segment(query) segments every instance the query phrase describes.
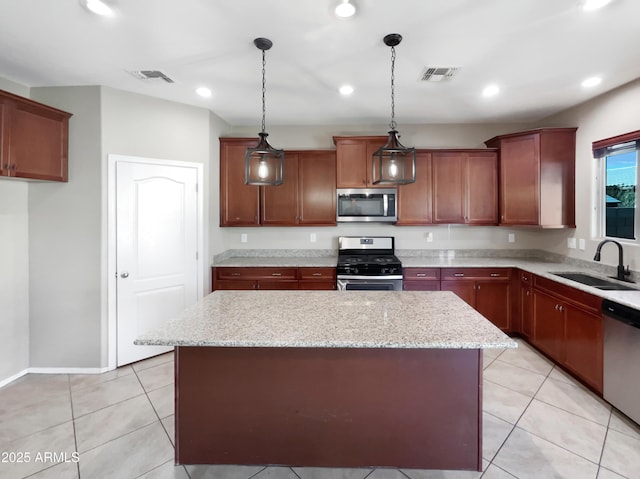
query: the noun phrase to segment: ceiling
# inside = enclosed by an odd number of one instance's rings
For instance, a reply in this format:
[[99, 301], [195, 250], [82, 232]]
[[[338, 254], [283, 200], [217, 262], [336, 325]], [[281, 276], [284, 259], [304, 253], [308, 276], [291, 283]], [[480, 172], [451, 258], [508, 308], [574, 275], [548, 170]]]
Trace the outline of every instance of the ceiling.
[[[267, 53], [267, 132], [269, 125], [386, 124], [390, 119], [390, 49], [381, 41], [387, 33], [400, 33], [404, 39], [396, 49], [396, 119], [401, 130], [403, 124], [503, 122], [533, 122], [640, 77], [640, 0], [618, 0], [595, 12], [584, 12], [580, 0], [352, 0], [359, 9], [354, 17], [339, 20], [332, 12], [339, 0], [107, 0], [116, 13], [111, 17], [99, 17], [89, 12], [78, 0], [7, 0], [0, 2], [0, 76], [31, 87], [50, 86], [101, 85], [208, 108], [232, 125], [259, 125], [261, 112], [261, 52], [252, 44], [255, 37], [268, 37], [275, 45]], [[460, 68], [451, 81], [434, 83], [418, 81], [425, 66]], [[159, 70], [175, 81], [140, 80], [129, 72], [137, 70]], [[482, 97], [482, 90], [491, 82], [500, 85], [500, 94], [490, 98]], [[596, 75], [603, 77], [601, 85], [588, 89], [581, 87], [583, 79]], [[198, 86], [208, 86], [214, 94], [206, 100], [194, 93]], [[340, 95], [337, 89], [346, 82], [356, 89], [348, 98]]]

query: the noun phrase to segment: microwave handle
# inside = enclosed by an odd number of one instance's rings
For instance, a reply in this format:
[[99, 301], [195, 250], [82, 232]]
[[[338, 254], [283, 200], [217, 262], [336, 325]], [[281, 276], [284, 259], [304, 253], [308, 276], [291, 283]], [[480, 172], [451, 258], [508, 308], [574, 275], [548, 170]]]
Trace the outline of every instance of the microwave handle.
[[383, 194], [383, 215], [384, 217], [388, 216], [388, 194]]

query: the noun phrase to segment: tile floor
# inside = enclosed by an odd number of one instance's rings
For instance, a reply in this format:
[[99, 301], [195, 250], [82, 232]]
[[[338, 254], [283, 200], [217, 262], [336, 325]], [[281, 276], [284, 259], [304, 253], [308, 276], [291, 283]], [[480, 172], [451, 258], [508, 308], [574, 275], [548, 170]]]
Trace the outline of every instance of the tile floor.
[[260, 479], [521, 479], [536, 478], [601, 479], [640, 478], [640, 428], [550, 363], [523, 341], [518, 350], [489, 350], [485, 352], [483, 472], [376, 469], [337, 469], [218, 466], [173, 466], [173, 353], [166, 354], [100, 375], [28, 375], [0, 389], [0, 478], [70, 478], [95, 479], [99, 478]]

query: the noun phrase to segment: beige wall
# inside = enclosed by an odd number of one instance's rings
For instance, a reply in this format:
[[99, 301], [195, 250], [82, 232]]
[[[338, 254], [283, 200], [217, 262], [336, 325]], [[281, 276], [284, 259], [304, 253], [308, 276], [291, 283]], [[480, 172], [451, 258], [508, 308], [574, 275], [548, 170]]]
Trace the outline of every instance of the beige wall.
[[[640, 129], [640, 78], [592, 100], [540, 121], [540, 126], [577, 126], [576, 165], [576, 230], [567, 231], [564, 235], [551, 235], [542, 237], [541, 247], [547, 250], [565, 254], [581, 259], [592, 260], [597, 244], [602, 238], [597, 236], [596, 219], [594, 213], [596, 190], [596, 161], [592, 155], [592, 142]], [[625, 261], [633, 270], [640, 271], [640, 248], [636, 243], [624, 242]], [[602, 249], [602, 263], [617, 265], [618, 261], [617, 250], [612, 244]], [[586, 247], [584, 251], [566, 249], [566, 238], [571, 236], [586, 239]]]

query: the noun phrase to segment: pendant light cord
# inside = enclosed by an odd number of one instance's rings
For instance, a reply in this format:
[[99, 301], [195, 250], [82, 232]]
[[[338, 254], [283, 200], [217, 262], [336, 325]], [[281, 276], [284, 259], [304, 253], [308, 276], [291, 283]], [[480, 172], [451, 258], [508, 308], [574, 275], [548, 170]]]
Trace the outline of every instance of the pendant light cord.
[[265, 78], [266, 74], [266, 58], [265, 60], [266, 55], [265, 50], [262, 50], [262, 126], [261, 124], [262, 129], [262, 133], [265, 133], [265, 119], [266, 113], [265, 102], [266, 82]]
[[394, 76], [396, 54], [394, 46], [391, 46], [391, 121], [389, 125], [392, 130], [396, 130], [397, 124], [395, 120], [395, 74]]

